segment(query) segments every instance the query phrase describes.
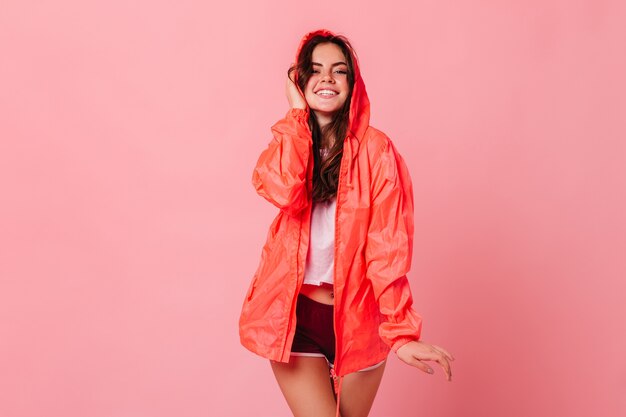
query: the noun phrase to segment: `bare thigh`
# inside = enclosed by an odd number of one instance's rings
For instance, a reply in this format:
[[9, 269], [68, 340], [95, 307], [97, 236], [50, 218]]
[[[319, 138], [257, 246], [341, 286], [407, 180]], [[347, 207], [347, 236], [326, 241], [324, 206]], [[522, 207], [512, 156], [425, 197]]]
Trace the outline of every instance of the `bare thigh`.
[[343, 377], [340, 402], [340, 412], [342, 417], [367, 417], [371, 409], [377, 392], [380, 385], [386, 364], [386, 360], [381, 366], [371, 370], [351, 373]]
[[336, 404], [327, 361], [324, 357], [291, 356], [289, 363], [270, 361], [271, 366], [281, 390], [292, 412], [295, 417], [335, 417]]

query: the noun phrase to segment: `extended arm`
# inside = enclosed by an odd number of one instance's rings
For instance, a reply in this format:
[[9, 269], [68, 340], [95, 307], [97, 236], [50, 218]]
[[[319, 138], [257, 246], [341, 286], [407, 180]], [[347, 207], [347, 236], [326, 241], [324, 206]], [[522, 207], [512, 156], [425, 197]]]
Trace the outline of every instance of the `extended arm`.
[[377, 157], [373, 158], [372, 175], [372, 194], [371, 217], [368, 231], [365, 255], [367, 264], [367, 277], [371, 280], [373, 288], [381, 312], [387, 319], [380, 325], [379, 333], [384, 342], [395, 352], [403, 345], [411, 341], [418, 341], [421, 335], [422, 319], [412, 307], [413, 300], [408, 280], [406, 275], [411, 267], [413, 230], [413, 199], [411, 178], [403, 159], [389, 140], [382, 148]]

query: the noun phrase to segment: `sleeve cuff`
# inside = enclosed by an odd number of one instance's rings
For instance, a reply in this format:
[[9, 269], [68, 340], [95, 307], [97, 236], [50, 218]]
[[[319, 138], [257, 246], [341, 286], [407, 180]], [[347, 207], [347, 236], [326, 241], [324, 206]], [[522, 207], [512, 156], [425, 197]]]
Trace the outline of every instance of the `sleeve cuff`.
[[415, 337], [403, 337], [394, 342], [395, 343], [391, 346], [391, 350], [395, 353], [397, 353], [397, 350], [401, 347], [409, 342], [414, 341], [419, 341], [419, 338]]
[[286, 114], [286, 117], [292, 117], [298, 119], [302, 120], [300, 121], [308, 122], [308, 112], [306, 109], [296, 108], [290, 108]]

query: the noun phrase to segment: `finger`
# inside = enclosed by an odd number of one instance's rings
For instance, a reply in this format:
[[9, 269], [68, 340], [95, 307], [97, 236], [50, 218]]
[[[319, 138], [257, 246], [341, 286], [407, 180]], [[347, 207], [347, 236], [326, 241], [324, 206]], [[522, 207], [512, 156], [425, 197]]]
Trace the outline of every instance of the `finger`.
[[448, 351], [441, 347], [436, 345], [432, 345], [433, 348], [442, 354], [447, 357], [448, 360], [455, 360], [455, 359]]
[[440, 357], [437, 361], [442, 367], [444, 370], [447, 376], [447, 380], [450, 381], [452, 376], [451, 369], [448, 360], [444, 356], [440, 356]]
[[442, 352], [428, 346], [426, 350], [420, 352], [418, 358], [421, 360], [431, 360], [436, 361], [443, 356]]
[[442, 367], [447, 376], [447, 380], [451, 380], [451, 370], [450, 365], [446, 356], [435, 348], [432, 348], [428, 353], [420, 355], [421, 359], [433, 360], [439, 363]]
[[411, 357], [405, 361], [406, 363], [419, 369], [427, 373], [432, 374], [434, 373], [434, 371], [429, 365], [424, 362], [413, 356], [409, 356]]
[[446, 355], [448, 358], [448, 359], [453, 361], [455, 360], [453, 356], [447, 351], [443, 348], [439, 346], [435, 345], [431, 345], [432, 347]]
[[288, 75], [289, 81], [290, 81], [295, 84], [295, 82], [293, 78], [292, 79], [292, 74], [293, 74], [295, 69], [294, 67], [295, 63], [291, 63], [290, 67], [289, 68]]

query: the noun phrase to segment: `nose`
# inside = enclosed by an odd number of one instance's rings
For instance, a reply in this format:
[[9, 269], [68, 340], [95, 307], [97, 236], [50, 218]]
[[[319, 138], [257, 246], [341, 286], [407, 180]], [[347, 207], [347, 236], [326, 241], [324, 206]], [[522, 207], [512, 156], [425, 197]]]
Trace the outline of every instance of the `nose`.
[[334, 82], [334, 80], [331, 73], [325, 73], [327, 74], [323, 75], [320, 81], [324, 82], [328, 81], [329, 82]]

